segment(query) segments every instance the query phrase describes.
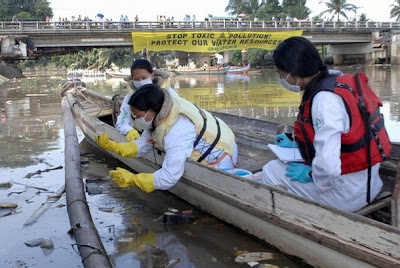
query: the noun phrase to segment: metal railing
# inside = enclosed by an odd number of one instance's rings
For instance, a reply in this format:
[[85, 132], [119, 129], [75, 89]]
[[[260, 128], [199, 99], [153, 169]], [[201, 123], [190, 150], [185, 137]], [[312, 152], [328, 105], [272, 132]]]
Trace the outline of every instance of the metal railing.
[[258, 22], [248, 21], [208, 20], [206, 21], [191, 21], [157, 22], [151, 21], [129, 22], [98, 22], [94, 21], [54, 22], [32, 21], [10, 22], [0, 22], [0, 32], [17, 32], [46, 31], [124, 31], [147, 30], [196, 29], [196, 30], [215, 29], [236, 29], [245, 30], [252, 29], [257, 30], [259, 29], [274, 28], [286, 29], [291, 28], [306, 28], [333, 29], [338, 28], [359, 29], [363, 28], [374, 29], [400, 29], [400, 22], [356, 22], [358, 21], [345, 22], [319, 21], [321, 22], [301, 21], [256, 21]]

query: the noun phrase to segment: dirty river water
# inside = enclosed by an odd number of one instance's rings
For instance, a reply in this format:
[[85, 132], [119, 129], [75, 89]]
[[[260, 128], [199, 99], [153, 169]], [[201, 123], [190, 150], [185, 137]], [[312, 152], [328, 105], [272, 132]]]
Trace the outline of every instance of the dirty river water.
[[[35, 222], [27, 226], [23, 225], [37, 209], [47, 200], [49, 195], [60, 189], [64, 183], [64, 169], [57, 168], [64, 165], [64, 138], [61, 109], [60, 82], [66, 79], [66, 71], [46, 71], [25, 72], [27, 78], [10, 80], [0, 85], [0, 107], [2, 111], [0, 134], [0, 183], [6, 183], [0, 189], [0, 202], [16, 203], [18, 207], [12, 210], [1, 209], [0, 226], [0, 267], [83, 267], [74, 239], [67, 234], [70, 227], [64, 194]], [[108, 178], [108, 171], [123, 165], [90, 146], [78, 129], [83, 175], [86, 184], [102, 192], [96, 195], [86, 194], [93, 219], [106, 249], [115, 267], [162, 267], [161, 263], [179, 260], [173, 267], [249, 267], [245, 264], [234, 263], [235, 256], [244, 252], [275, 252], [272, 248], [209, 215], [197, 210], [189, 204], [165, 191], [157, 191], [151, 194], [147, 194], [135, 188], [121, 189]], [[207, 109], [216, 109], [237, 114], [288, 123], [292, 123], [295, 118], [300, 96], [280, 88], [276, 74], [271, 69], [261, 72], [252, 72], [248, 75], [206, 76], [193, 77], [179, 76], [171, 78], [171, 83], [180, 95]], [[365, 71], [370, 78], [371, 84], [384, 102], [383, 110], [391, 139], [400, 142], [399, 104], [400, 100], [400, 78], [396, 68], [372, 68], [356, 67], [347, 71]], [[107, 95], [126, 94], [126, 83], [121, 79], [97, 79], [86, 79], [88, 87]], [[191, 212], [198, 218], [194, 222], [166, 225], [160, 224], [160, 216], [170, 208]], [[301, 267], [305, 265], [278, 253], [275, 259], [261, 262], [283, 267]], [[29, 247], [24, 243], [35, 238], [52, 240], [54, 248]]]

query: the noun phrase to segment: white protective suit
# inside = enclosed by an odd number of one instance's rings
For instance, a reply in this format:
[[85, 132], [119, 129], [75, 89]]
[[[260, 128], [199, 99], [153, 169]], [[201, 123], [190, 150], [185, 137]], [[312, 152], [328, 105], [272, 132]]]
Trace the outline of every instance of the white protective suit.
[[[348, 115], [345, 108], [344, 102], [340, 96], [332, 92], [323, 91], [316, 94], [313, 100], [312, 107], [312, 116], [315, 133], [314, 145], [315, 149], [315, 157], [312, 162], [312, 174], [313, 182], [308, 183], [304, 183], [297, 181], [291, 181], [285, 175], [288, 165], [279, 160], [272, 160], [263, 167], [263, 178], [265, 183], [271, 185], [287, 185], [288, 191], [324, 204], [330, 205], [345, 211], [352, 212], [358, 210], [367, 205], [366, 197], [367, 189], [367, 169], [352, 173], [341, 175], [341, 162], [340, 158], [341, 138], [341, 133], [347, 133], [350, 128]], [[382, 188], [382, 182], [379, 175], [380, 162], [372, 167], [371, 178], [371, 200], [373, 200]]]
[[[180, 114], [176, 122], [168, 132], [164, 138], [165, 159], [162, 164], [162, 168], [154, 172], [154, 184], [156, 189], [165, 190], [175, 185], [183, 175], [186, 159], [191, 156], [193, 149], [194, 142], [197, 136], [195, 126], [190, 119]], [[144, 130], [139, 140], [133, 140], [138, 146], [138, 152], [137, 157], [143, 156], [153, 150], [153, 145], [151, 142], [151, 134], [148, 130]], [[229, 156], [224, 157], [217, 165], [213, 166], [218, 169], [232, 169], [237, 162], [238, 151], [236, 143], [235, 144], [232, 160]], [[214, 148], [210, 154], [204, 159], [209, 163], [214, 162], [216, 159], [212, 157], [223, 153], [218, 153], [219, 149]], [[199, 152], [203, 153], [207, 150], [209, 146], [204, 146], [205, 142], [202, 138], [196, 148]]]
[[224, 58], [221, 54], [215, 53], [214, 56], [217, 60], [217, 64], [222, 65], [224, 64]]

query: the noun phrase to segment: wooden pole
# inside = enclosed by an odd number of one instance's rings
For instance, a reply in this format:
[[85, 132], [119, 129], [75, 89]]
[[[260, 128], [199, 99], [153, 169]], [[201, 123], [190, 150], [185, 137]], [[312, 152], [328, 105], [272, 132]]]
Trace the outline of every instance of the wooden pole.
[[68, 213], [71, 226], [70, 232], [74, 235], [82, 260], [84, 267], [92, 268], [103, 267], [113, 267], [93, 222], [91, 216], [87, 203], [83, 185], [79, 151], [76, 127], [70, 106], [65, 96], [62, 101], [65, 141], [65, 186], [67, 206]]

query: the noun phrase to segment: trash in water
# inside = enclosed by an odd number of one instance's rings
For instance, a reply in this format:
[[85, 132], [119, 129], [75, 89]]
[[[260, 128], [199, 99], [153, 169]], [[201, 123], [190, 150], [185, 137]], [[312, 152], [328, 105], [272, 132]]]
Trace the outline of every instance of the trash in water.
[[7, 202], [1, 202], [0, 204], [0, 208], [17, 208], [18, 206], [18, 204], [17, 203]]
[[38, 238], [34, 239], [24, 242], [27, 246], [32, 247], [40, 246], [42, 248], [49, 249], [54, 248], [54, 244], [52, 240], [48, 238]]
[[98, 186], [94, 183], [87, 183], [85, 189], [86, 187], [86, 192], [87, 192], [91, 195], [95, 195], [103, 193], [102, 192], [102, 188]]
[[244, 253], [240, 255], [235, 258], [235, 262], [240, 263], [259, 262], [259, 261], [268, 260], [272, 260], [277, 259], [277, 255], [275, 253], [263, 252], [247, 252], [249, 253]]
[[0, 187], [7, 187], [8, 188], [12, 186], [12, 182], [10, 181], [2, 181], [4, 182], [0, 182]]
[[190, 223], [197, 219], [198, 217], [192, 214], [192, 211], [189, 212], [191, 213], [182, 213], [164, 212], [162, 220], [163, 225], [164, 224], [169, 224], [186, 223]]
[[18, 185], [14, 184], [11, 188], [8, 189], [8, 193], [9, 192], [7, 196], [10, 196], [12, 194], [20, 194], [26, 191], [27, 189], [27, 187], [23, 185]]

